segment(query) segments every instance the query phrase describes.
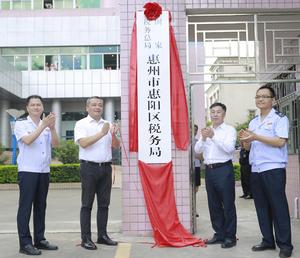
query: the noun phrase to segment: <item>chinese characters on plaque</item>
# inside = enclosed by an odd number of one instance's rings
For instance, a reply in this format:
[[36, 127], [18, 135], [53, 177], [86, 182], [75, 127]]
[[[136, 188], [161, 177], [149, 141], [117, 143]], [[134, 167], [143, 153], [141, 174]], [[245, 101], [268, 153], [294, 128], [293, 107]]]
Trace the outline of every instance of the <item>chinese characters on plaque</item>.
[[143, 12], [137, 12], [137, 54], [138, 108], [138, 143], [139, 155], [138, 159], [146, 163], [166, 163], [171, 161], [171, 117], [170, 94], [170, 68], [169, 17], [167, 11], [163, 11], [162, 15], [157, 19], [153, 21], [147, 20]]

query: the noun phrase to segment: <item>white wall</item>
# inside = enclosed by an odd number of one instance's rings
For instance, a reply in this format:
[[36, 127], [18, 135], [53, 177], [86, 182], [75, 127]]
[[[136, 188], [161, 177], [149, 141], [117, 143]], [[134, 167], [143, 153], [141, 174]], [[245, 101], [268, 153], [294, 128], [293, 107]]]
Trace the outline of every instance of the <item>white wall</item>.
[[49, 46], [72, 46], [81, 45], [85, 46], [96, 45], [120, 45], [120, 20], [118, 16], [92, 16], [72, 15], [74, 16], [58, 15], [52, 16], [53, 12], [44, 12], [42, 16], [35, 16], [31, 17], [17, 16], [0, 16], [0, 47]]
[[71, 70], [69, 71], [22, 71], [22, 96], [25, 97], [32, 94], [37, 94], [45, 98], [77, 98], [94, 96], [95, 95], [103, 97], [118, 97], [121, 95], [120, 76], [120, 70]]

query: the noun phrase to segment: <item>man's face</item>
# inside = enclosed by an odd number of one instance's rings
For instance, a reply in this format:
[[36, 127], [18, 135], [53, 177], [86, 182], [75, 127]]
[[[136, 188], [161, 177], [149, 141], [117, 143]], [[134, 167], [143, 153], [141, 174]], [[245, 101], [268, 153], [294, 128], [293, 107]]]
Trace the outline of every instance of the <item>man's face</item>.
[[273, 104], [274, 97], [271, 96], [271, 92], [267, 89], [261, 89], [256, 92], [255, 100], [257, 108], [262, 109], [268, 109], [272, 108]]
[[224, 118], [226, 114], [226, 113], [222, 108], [221, 106], [216, 106], [210, 109], [210, 114], [211, 120], [214, 126], [217, 126], [223, 123], [224, 122]]
[[86, 108], [86, 110], [91, 117], [96, 120], [99, 120], [101, 117], [103, 113], [103, 100], [95, 98], [92, 98]]
[[31, 116], [38, 117], [42, 116], [41, 115], [44, 111], [44, 109], [42, 101], [38, 98], [31, 98], [29, 101], [28, 105], [26, 106], [28, 114]]

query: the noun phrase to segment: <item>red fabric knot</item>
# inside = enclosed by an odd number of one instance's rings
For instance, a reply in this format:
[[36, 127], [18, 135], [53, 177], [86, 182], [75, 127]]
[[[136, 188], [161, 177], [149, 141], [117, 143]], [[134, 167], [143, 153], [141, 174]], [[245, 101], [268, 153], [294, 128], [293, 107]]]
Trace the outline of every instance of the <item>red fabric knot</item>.
[[162, 13], [162, 8], [158, 3], [154, 2], [147, 2], [143, 7], [145, 8], [144, 13], [144, 14], [148, 20], [156, 20]]

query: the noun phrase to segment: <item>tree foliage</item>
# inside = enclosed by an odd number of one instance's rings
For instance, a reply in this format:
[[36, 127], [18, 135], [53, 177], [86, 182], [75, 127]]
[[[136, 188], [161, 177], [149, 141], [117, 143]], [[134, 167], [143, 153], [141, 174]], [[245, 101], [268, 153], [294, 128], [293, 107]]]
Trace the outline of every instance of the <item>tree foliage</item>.
[[5, 152], [4, 154], [5, 148], [0, 142], [0, 164], [5, 164], [6, 162], [6, 160], [7, 162], [9, 158], [7, 154], [6, 156]]
[[78, 152], [79, 154], [79, 149], [78, 145], [75, 144], [73, 140], [67, 140], [61, 142], [60, 146], [54, 149], [54, 153], [55, 155], [58, 159], [60, 161], [64, 164], [68, 164], [79, 163]]

